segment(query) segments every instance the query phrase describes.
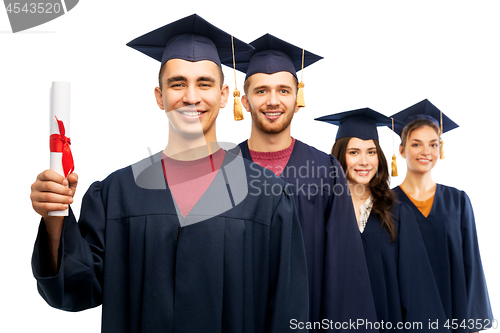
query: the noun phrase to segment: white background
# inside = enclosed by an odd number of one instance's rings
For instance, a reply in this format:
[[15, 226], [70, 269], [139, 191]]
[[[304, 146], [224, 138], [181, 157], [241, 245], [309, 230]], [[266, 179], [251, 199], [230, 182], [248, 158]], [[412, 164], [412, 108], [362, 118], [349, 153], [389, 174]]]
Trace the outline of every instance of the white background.
[[[100, 308], [77, 313], [68, 313], [50, 308], [38, 294], [29, 263], [40, 217], [31, 209], [30, 186], [39, 172], [49, 167], [48, 137], [49, 89], [52, 81], [70, 81], [72, 85], [71, 137], [77, 172], [80, 177], [74, 209], [78, 214], [82, 196], [92, 181], [104, 179], [109, 173], [147, 156], [149, 146], [154, 153], [166, 146], [167, 122], [165, 115], [156, 105], [153, 92], [157, 82], [159, 63], [126, 46], [128, 41], [160, 26], [194, 13], [241, 39], [250, 42], [267, 32], [326, 58], [304, 70], [306, 107], [297, 113], [292, 124], [292, 136], [329, 153], [335, 137], [336, 127], [312, 120], [323, 115], [365, 107], [390, 115], [426, 98], [461, 126], [444, 135], [446, 159], [439, 161], [433, 172], [434, 181], [467, 191], [474, 207], [480, 247], [494, 315], [499, 316], [500, 293], [498, 201], [500, 149], [497, 145], [498, 139], [500, 80], [500, 4], [496, 1], [262, 1], [256, 2], [230, 1], [108, 1], [84, 0], [65, 16], [24, 32], [12, 34], [6, 12], [0, 9], [0, 35], [1, 193], [0, 207], [3, 214], [0, 236], [0, 260], [2, 267], [0, 286], [0, 332], [98, 332], [100, 328]], [[218, 123], [218, 140], [239, 143], [250, 135], [250, 118], [246, 112], [244, 121], [232, 122], [232, 100], [220, 113]], [[389, 160], [392, 155], [392, 136], [390, 130], [383, 128], [379, 130], [381, 143]], [[398, 157], [399, 177], [391, 180], [394, 187], [403, 180], [406, 168], [404, 160]], [[225, 68], [226, 81], [233, 92], [233, 70]], [[244, 74], [238, 73], [239, 90], [243, 90]]]

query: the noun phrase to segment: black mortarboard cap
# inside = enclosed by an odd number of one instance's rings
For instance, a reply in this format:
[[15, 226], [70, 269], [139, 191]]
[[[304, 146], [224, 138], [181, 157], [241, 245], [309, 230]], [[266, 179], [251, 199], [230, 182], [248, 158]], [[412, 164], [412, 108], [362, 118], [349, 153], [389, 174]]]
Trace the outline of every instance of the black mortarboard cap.
[[[161, 62], [162, 65], [170, 59], [181, 59], [189, 61], [211, 60], [221, 67], [221, 59], [232, 58], [232, 44], [231, 35], [221, 30], [197, 15], [193, 14], [145, 34], [129, 42], [127, 45]], [[234, 53], [237, 54], [251, 50], [254, 48], [246, 43], [234, 38]]]
[[428, 119], [435, 123], [440, 128], [442, 132], [441, 134], [451, 130], [459, 126], [449, 118], [428, 100], [424, 98], [424, 100], [409, 107], [393, 115], [392, 117], [400, 122], [394, 124], [394, 131], [400, 136], [405, 126], [415, 120], [420, 119]]
[[369, 108], [360, 109], [333, 114], [317, 118], [314, 120], [322, 121], [339, 126], [336, 137], [336, 139], [347, 137], [356, 137], [365, 140], [378, 140], [378, 135], [377, 126], [392, 126], [392, 119], [384, 115]]
[[[324, 121], [339, 126], [339, 130], [337, 131], [336, 140], [345, 137], [356, 137], [365, 140], [379, 140], [377, 126], [389, 126], [392, 128], [397, 125], [402, 127], [402, 123], [390, 117], [384, 115], [369, 108], [365, 108], [343, 112], [317, 118], [314, 120]], [[393, 153], [391, 167], [392, 171], [391, 174], [393, 177], [398, 175], [397, 170], [396, 156]]]
[[[293, 45], [270, 34], [266, 34], [250, 43], [255, 49], [235, 56], [236, 65], [236, 69], [247, 74], [245, 79], [254, 74], [259, 73], [272, 74], [277, 72], [286, 71], [292, 73], [296, 78], [296, 72], [310, 65], [323, 58], [315, 54]], [[229, 66], [233, 65], [231, 57], [222, 59], [222, 63]]]

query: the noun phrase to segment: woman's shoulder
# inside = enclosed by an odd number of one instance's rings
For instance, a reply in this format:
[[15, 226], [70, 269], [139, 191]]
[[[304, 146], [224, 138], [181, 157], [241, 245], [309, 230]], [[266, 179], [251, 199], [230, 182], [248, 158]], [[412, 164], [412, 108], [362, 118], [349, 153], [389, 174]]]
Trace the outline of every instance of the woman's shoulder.
[[465, 191], [458, 189], [454, 187], [442, 184], [437, 184], [436, 191], [436, 195], [441, 195], [445, 197], [456, 199], [459, 199], [468, 198], [468, 197]]

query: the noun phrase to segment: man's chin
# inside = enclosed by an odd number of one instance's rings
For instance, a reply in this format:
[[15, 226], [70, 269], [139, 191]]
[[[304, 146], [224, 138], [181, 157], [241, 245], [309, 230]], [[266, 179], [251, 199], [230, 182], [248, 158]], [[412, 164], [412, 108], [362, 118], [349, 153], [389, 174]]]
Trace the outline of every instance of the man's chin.
[[261, 132], [268, 134], [278, 134], [282, 132], [288, 128], [289, 124], [286, 126], [283, 124], [267, 124], [257, 123], [257, 127], [261, 130]]

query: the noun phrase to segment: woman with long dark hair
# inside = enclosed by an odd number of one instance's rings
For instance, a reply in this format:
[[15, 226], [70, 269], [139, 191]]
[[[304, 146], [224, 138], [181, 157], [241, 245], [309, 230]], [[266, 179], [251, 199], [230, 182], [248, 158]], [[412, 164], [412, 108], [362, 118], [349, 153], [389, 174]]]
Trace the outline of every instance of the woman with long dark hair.
[[433, 181], [431, 172], [438, 159], [443, 157], [441, 134], [459, 126], [427, 100], [424, 100], [394, 115], [394, 119], [400, 120], [403, 124], [395, 126], [395, 132], [401, 136], [400, 154], [406, 159], [407, 171], [404, 181], [394, 190], [400, 201], [410, 206], [417, 220], [433, 271], [447, 319], [443, 324], [451, 328], [455, 332], [472, 332], [491, 327], [493, 317], [479, 251], [475, 222], [471, 203], [466, 193], [455, 188], [439, 184]]
[[429, 327], [430, 323], [444, 320], [444, 314], [425, 249], [415, 218], [409, 207], [398, 202], [394, 193], [390, 190], [388, 164], [378, 141], [377, 126], [391, 125], [391, 119], [368, 108], [330, 115], [316, 119], [340, 126], [331, 152], [339, 161], [346, 174], [358, 223], [362, 238], [378, 320], [377, 327], [380, 332], [446, 331], [443, 327], [436, 330]]

